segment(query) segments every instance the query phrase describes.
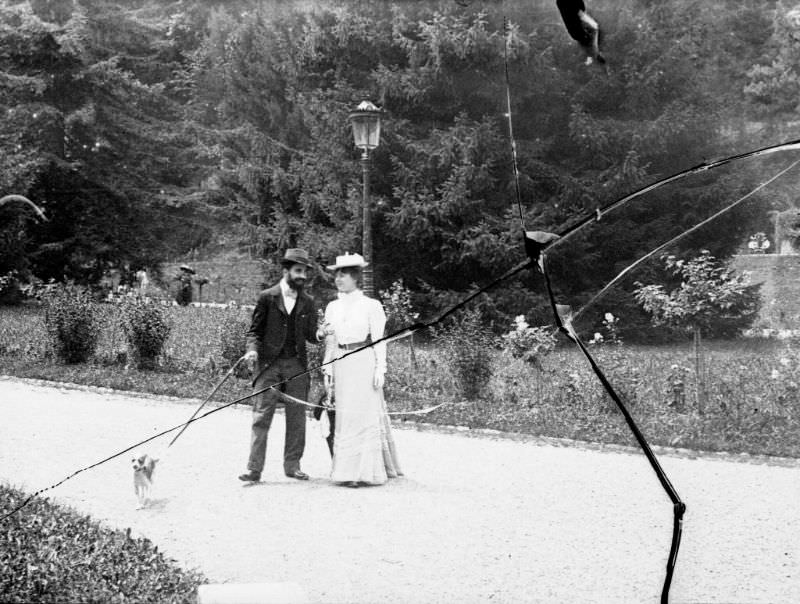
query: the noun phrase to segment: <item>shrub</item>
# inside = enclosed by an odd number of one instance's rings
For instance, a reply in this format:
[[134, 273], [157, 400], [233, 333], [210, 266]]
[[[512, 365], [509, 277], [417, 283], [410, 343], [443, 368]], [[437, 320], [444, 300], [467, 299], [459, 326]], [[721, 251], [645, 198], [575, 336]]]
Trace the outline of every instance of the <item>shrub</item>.
[[502, 336], [505, 347], [513, 356], [533, 365], [541, 370], [541, 358], [554, 349], [556, 342], [556, 336], [552, 327], [529, 327], [524, 315], [520, 315], [514, 318], [515, 328]]
[[[248, 320], [243, 317], [237, 312], [226, 313], [219, 325], [219, 339], [220, 355], [225, 361], [228, 368], [234, 365], [246, 352], [246, 334], [250, 324]], [[236, 375], [239, 377], [245, 377], [248, 372], [248, 368], [243, 364], [237, 368]]]
[[171, 330], [171, 324], [162, 306], [158, 304], [150, 303], [137, 300], [125, 300], [122, 305], [122, 325], [129, 348], [135, 358], [138, 369], [153, 369], [158, 358], [161, 354]]
[[693, 334], [695, 358], [695, 378], [697, 385], [695, 392], [695, 403], [699, 412], [703, 413], [706, 400], [705, 362], [701, 340], [708, 335], [731, 334], [751, 326], [756, 317], [760, 304], [759, 290], [762, 284], [750, 285], [749, 276], [736, 274], [732, 268], [720, 262], [706, 250], [701, 250], [700, 255], [688, 260], [683, 260], [671, 255], [665, 257], [665, 267], [673, 276], [680, 278], [680, 284], [668, 294], [663, 284], [643, 285], [637, 281], [636, 298], [647, 312], [651, 313], [654, 324], [665, 324], [684, 328]]
[[71, 284], [56, 286], [47, 291], [44, 297], [45, 303], [45, 323], [51, 345], [57, 356], [66, 363], [77, 363], [84, 362], [92, 356], [96, 348], [99, 335], [96, 305], [88, 291]]
[[480, 312], [475, 309], [463, 313], [460, 320], [454, 322], [435, 336], [444, 349], [444, 355], [456, 379], [456, 387], [465, 398], [473, 400], [479, 398], [484, 391], [493, 374], [492, 360], [494, 343], [494, 337], [491, 331], [482, 324]]
[[415, 322], [419, 316], [419, 313], [415, 311], [411, 298], [411, 291], [404, 284], [402, 278], [393, 282], [388, 290], [382, 290], [379, 292], [381, 301], [387, 316], [386, 333], [390, 334], [407, 327]]
[[671, 407], [680, 413], [686, 411], [687, 394], [690, 382], [689, 378], [691, 370], [689, 368], [674, 362], [670, 367], [666, 379], [665, 397], [667, 406]]
[[[180, 569], [147, 539], [131, 537], [130, 529], [124, 532], [103, 528], [88, 517], [50, 503], [45, 499], [37, 498], [6, 519], [0, 532], [0, 602], [195, 602], [197, 585], [207, 582], [200, 574]], [[25, 501], [26, 495], [16, 490], [0, 485], [0, 515], [8, 514]]]
[[760, 305], [759, 284], [750, 285], [749, 276], [736, 274], [732, 268], [719, 261], [706, 250], [701, 250], [700, 255], [688, 260], [683, 260], [671, 255], [665, 257], [665, 269], [681, 282], [669, 294], [663, 284], [643, 285], [637, 281], [635, 295], [636, 299], [651, 316], [654, 324], [666, 324], [705, 336], [732, 336], [751, 326], [756, 317]]

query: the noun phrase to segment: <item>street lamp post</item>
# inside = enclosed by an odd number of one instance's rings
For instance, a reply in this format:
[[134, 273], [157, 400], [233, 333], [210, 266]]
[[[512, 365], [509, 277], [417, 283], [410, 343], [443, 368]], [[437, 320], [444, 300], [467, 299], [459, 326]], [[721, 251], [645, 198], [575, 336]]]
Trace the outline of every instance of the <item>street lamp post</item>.
[[380, 144], [381, 110], [369, 101], [363, 101], [349, 116], [353, 132], [355, 146], [362, 150], [361, 162], [362, 168], [363, 191], [362, 236], [362, 254], [367, 264], [363, 271], [363, 289], [366, 296], [375, 297], [372, 252], [372, 216], [369, 192], [370, 182], [370, 151]]

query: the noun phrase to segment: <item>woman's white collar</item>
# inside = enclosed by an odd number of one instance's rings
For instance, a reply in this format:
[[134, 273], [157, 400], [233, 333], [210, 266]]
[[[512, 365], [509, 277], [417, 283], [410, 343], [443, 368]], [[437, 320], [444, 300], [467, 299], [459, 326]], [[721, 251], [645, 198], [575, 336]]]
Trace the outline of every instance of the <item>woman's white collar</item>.
[[363, 296], [363, 291], [357, 288], [349, 292], [337, 292], [338, 299], [355, 299], [359, 298]]

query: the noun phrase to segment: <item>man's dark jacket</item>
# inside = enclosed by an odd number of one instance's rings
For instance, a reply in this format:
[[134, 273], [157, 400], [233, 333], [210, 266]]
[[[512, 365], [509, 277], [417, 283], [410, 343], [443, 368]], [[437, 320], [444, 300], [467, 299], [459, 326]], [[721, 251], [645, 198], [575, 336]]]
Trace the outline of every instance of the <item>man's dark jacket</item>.
[[[246, 350], [258, 352], [258, 371], [271, 364], [279, 355], [286, 339], [289, 317], [284, 304], [280, 283], [260, 293], [253, 313], [251, 325], [246, 337]], [[306, 341], [317, 342], [316, 336], [317, 322], [313, 299], [303, 292], [298, 292], [294, 310], [295, 315], [296, 353], [301, 364], [305, 367], [307, 363]]]

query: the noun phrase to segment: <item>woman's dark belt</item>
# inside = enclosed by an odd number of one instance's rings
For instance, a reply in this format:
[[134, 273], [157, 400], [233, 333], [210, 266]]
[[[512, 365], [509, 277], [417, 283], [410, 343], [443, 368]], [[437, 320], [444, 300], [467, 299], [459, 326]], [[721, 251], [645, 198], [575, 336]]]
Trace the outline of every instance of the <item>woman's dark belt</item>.
[[348, 344], [338, 344], [339, 348], [344, 350], [349, 351], [355, 350], [363, 347], [371, 343], [371, 339], [368, 338], [367, 340], [361, 342]]

